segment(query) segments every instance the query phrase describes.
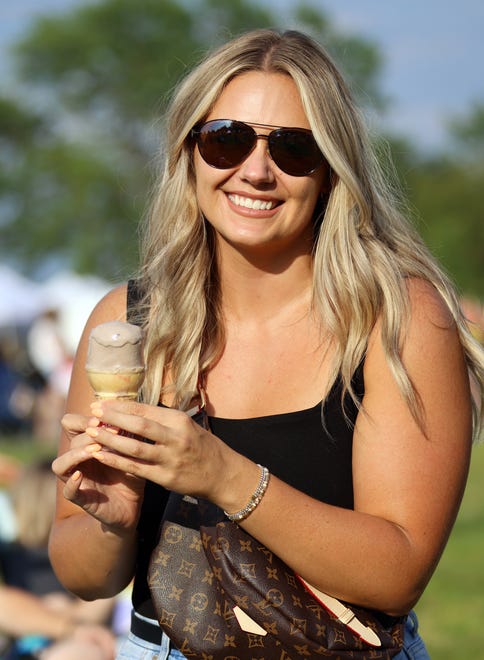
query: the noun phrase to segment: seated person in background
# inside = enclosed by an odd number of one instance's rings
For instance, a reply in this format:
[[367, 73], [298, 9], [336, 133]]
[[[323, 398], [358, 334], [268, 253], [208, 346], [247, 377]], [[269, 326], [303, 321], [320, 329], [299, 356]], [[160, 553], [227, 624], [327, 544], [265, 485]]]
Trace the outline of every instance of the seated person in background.
[[115, 638], [109, 626], [115, 601], [111, 599], [86, 602], [67, 593], [57, 579], [48, 558], [47, 543], [55, 506], [55, 478], [50, 468], [50, 461], [35, 463], [23, 470], [11, 486], [10, 496], [15, 526], [13, 538], [0, 538], [0, 579], [4, 582], [0, 587], [0, 634], [11, 640], [9, 647], [0, 657], [10, 660], [25, 657], [37, 657], [43, 660], [72, 660], [89, 658], [89, 660], [108, 660], [115, 657]]
[[6, 539], [10, 540], [14, 535], [15, 523], [9, 496], [8, 489], [18, 476], [20, 468], [20, 463], [15, 459], [4, 454], [0, 454], [0, 539]]

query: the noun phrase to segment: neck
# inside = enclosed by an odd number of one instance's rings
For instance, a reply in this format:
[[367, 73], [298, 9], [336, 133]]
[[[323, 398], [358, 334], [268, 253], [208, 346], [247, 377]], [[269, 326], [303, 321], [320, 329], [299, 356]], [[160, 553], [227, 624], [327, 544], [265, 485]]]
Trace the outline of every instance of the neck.
[[219, 267], [223, 309], [226, 320], [265, 322], [273, 320], [293, 309], [308, 311], [311, 303], [312, 285], [312, 255], [304, 254], [294, 255], [289, 259], [285, 257], [281, 259], [268, 258], [266, 254], [257, 259], [252, 254], [250, 259], [236, 250], [230, 254], [225, 251], [223, 255], [219, 255]]

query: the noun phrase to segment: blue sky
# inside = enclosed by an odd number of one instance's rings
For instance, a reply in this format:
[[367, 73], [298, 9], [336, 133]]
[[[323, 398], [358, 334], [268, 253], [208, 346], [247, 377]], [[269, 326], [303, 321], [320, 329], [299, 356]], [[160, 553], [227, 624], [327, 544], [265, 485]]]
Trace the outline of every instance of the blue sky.
[[[372, 38], [379, 46], [384, 56], [385, 64], [381, 82], [382, 91], [392, 100], [386, 122], [393, 129], [416, 140], [424, 148], [438, 148], [442, 146], [445, 134], [445, 125], [449, 118], [467, 113], [473, 102], [484, 102], [484, 2], [480, 0], [461, 0], [457, 3], [446, 0], [408, 0], [401, 2], [394, 0], [309, 0], [309, 4], [326, 10], [334, 23], [341, 29]], [[22, 32], [36, 14], [68, 9], [86, 0], [0, 0], [0, 57], [4, 58], [4, 46]], [[266, 0], [265, 5], [280, 8], [281, 12], [294, 5], [293, 0]], [[0, 72], [4, 75], [6, 64], [4, 60]]]

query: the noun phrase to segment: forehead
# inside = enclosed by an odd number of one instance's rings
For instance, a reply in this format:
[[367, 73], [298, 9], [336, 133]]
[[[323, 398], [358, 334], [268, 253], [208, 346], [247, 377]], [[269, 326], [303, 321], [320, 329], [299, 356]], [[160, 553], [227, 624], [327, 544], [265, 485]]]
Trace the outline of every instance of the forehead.
[[207, 119], [236, 119], [241, 121], [279, 126], [288, 126], [306, 128], [311, 128], [304, 110], [300, 95], [295, 83], [290, 76], [282, 73], [248, 72], [236, 77], [229, 82], [214, 105]]

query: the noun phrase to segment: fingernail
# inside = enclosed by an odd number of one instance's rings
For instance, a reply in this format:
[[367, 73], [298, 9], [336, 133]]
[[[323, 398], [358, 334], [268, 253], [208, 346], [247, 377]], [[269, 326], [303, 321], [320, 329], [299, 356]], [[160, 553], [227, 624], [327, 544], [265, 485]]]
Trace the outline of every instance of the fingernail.
[[89, 453], [93, 453], [98, 452], [102, 449], [102, 446], [100, 444], [96, 443], [91, 445], [86, 446], [85, 451]]
[[98, 437], [99, 433], [98, 429], [93, 427], [88, 427], [86, 430], [86, 434], [93, 438], [94, 438]]
[[78, 470], [74, 472], [71, 477], [72, 480], [75, 481], [79, 480], [81, 476], [81, 472]]
[[92, 414], [96, 417], [101, 417], [103, 413], [102, 407], [100, 406], [98, 402], [94, 402], [90, 404]]

